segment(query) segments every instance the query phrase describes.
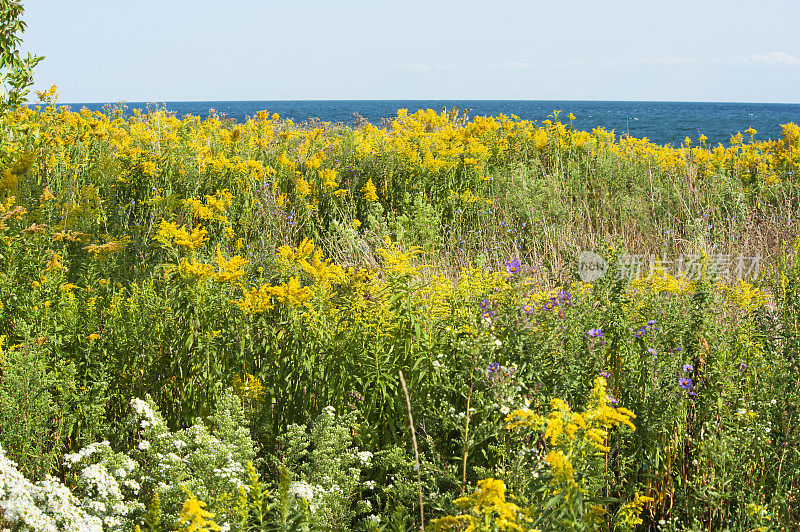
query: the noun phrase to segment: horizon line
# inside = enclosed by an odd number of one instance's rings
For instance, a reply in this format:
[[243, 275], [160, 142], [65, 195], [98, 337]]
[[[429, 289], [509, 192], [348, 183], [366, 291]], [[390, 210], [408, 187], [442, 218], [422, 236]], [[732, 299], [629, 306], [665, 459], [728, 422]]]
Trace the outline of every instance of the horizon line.
[[[488, 99], [460, 98], [411, 98], [407, 99], [397, 98], [369, 98], [359, 99], [332, 98], [328, 99], [254, 99], [232, 100], [107, 100], [90, 101], [58, 102], [54, 105], [111, 104], [135, 104], [206, 103], [247, 103], [270, 102], [402, 102], [551, 102], [582, 102], [635, 103], [679, 103], [720, 104], [800, 105], [800, 100], [793, 102], [747, 101], [721, 100], [717, 101], [697, 100], [617, 100], [595, 99], [522, 99], [510, 98]], [[43, 104], [31, 102], [27, 106]]]

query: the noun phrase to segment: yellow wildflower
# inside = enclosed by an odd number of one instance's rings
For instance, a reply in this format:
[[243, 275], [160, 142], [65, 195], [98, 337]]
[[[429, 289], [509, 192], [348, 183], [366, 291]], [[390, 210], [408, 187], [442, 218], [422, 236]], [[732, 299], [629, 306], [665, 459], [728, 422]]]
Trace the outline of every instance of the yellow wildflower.
[[244, 313], [247, 314], [253, 314], [262, 312], [274, 308], [272, 304], [272, 287], [268, 285], [263, 285], [259, 288], [249, 289], [241, 287], [243, 294], [241, 299], [231, 301]]
[[124, 248], [125, 242], [121, 241], [112, 240], [103, 244], [91, 244], [83, 248], [96, 257], [102, 255], [110, 253], [115, 253], [120, 251]]
[[330, 189], [335, 189], [338, 185], [337, 180], [336, 182], [337, 175], [336, 171], [331, 169], [325, 169], [318, 172], [321, 182], [322, 180], [323, 187]]
[[361, 189], [364, 195], [364, 199], [371, 202], [375, 202], [379, 200], [377, 194], [377, 190], [371, 178], [370, 178]]
[[212, 196], [206, 194], [205, 199], [206, 203], [210, 209], [217, 213], [224, 213], [225, 209], [232, 204], [233, 194], [227, 189], [222, 189]]
[[47, 225], [45, 224], [31, 224], [30, 226], [23, 230], [22, 229], [22, 233], [33, 234], [40, 234], [46, 231]]
[[312, 240], [304, 238], [300, 245], [293, 249], [292, 247], [287, 245], [281, 246], [278, 250], [278, 255], [284, 259], [291, 262], [294, 261], [299, 261], [310, 257], [314, 250], [315, 246]]
[[433, 530], [447, 530], [463, 524], [469, 524], [467, 530], [475, 530], [476, 516], [478, 522], [485, 522], [489, 520], [501, 530], [509, 530], [521, 532], [525, 530], [520, 520], [521, 509], [516, 505], [506, 500], [506, 487], [501, 479], [487, 478], [478, 482], [478, 491], [467, 497], [462, 497], [453, 501], [457, 506], [465, 510], [470, 510], [474, 515], [465, 516], [449, 516], [432, 521]]
[[240, 399], [245, 400], [257, 401], [265, 394], [265, 389], [259, 379], [249, 373], [247, 374], [237, 374], [232, 382], [233, 387]]
[[189, 494], [189, 498], [184, 503], [179, 518], [180, 530], [188, 532], [201, 532], [220, 531], [221, 527], [212, 520], [214, 514], [206, 510], [206, 503]]
[[281, 153], [278, 158], [277, 162], [279, 166], [286, 166], [290, 168], [294, 168], [295, 167], [295, 163], [288, 158], [285, 154], [286, 153]]
[[301, 198], [303, 198], [311, 194], [311, 185], [306, 179], [302, 177], [298, 177], [295, 182], [297, 192]]
[[288, 282], [270, 289], [273, 296], [280, 302], [285, 302], [293, 306], [300, 306], [310, 301], [313, 295], [312, 290], [308, 287], [301, 286], [299, 278], [297, 276], [291, 277]]
[[89, 236], [88, 234], [76, 231], [58, 231], [53, 234], [53, 241], [61, 241], [65, 240], [71, 242], [79, 242], [83, 239]]
[[215, 277], [214, 269], [213, 265], [197, 262], [193, 259], [182, 258], [178, 266], [171, 266], [167, 268], [165, 273], [169, 273], [177, 270], [182, 277], [200, 280]]
[[419, 272], [421, 268], [412, 265], [413, 259], [424, 252], [419, 246], [412, 246], [403, 251], [400, 245], [387, 237], [384, 240], [386, 247], [376, 249], [376, 252], [382, 256], [384, 260], [385, 266], [390, 272], [396, 275], [415, 275]]
[[556, 483], [573, 487], [578, 487], [574, 477], [574, 469], [572, 464], [562, 450], [551, 450], [546, 456], [545, 461], [551, 468], [553, 475], [553, 483]]
[[322, 249], [317, 249], [314, 253], [311, 262], [303, 258], [298, 261], [303, 271], [309, 274], [314, 278], [316, 282], [328, 285], [334, 282], [342, 282], [344, 279], [344, 272], [340, 266], [331, 263], [330, 259], [322, 260]]
[[54, 270], [67, 271], [67, 268], [62, 265], [60, 261], [61, 257], [56, 253], [54, 251], [50, 251], [51, 257], [47, 262], [45, 266], [45, 271], [49, 272]]
[[640, 517], [640, 516], [645, 504], [654, 500], [652, 497], [642, 496], [637, 493], [635, 496], [634, 500], [625, 504], [620, 507], [617, 513], [618, 519], [622, 519], [626, 524], [633, 528], [644, 522]]
[[244, 267], [248, 262], [248, 261], [237, 255], [227, 259], [223, 256], [219, 245], [217, 245], [217, 251], [215, 261], [219, 268], [219, 272], [215, 274], [215, 279], [222, 281], [231, 281], [236, 280], [245, 275]]
[[510, 430], [521, 427], [529, 427], [538, 428], [546, 422], [545, 418], [535, 413], [531, 410], [523, 409], [511, 411], [504, 420], [510, 423], [505, 427]]
[[718, 283], [717, 286], [726, 296], [729, 300], [739, 307], [747, 311], [748, 313], [764, 306], [767, 302], [770, 296], [742, 279], [736, 284], [727, 285], [723, 283]]
[[213, 217], [213, 213], [212, 209], [207, 206], [200, 201], [192, 198], [184, 200], [184, 204], [188, 206], [192, 211], [194, 215], [204, 220], [208, 220]]
[[162, 219], [159, 230], [156, 235], [155, 239], [161, 243], [163, 247], [168, 247], [173, 244], [191, 250], [195, 250], [201, 247], [208, 239], [206, 230], [200, 226], [193, 228], [191, 232], [187, 231], [183, 226], [178, 227], [176, 223], [166, 221]]
[[445, 516], [431, 521], [431, 528], [433, 532], [448, 531], [452, 529], [460, 531], [465, 529], [470, 530], [474, 530], [474, 518], [469, 515], [459, 515], [457, 516]]
[[48, 187], [46, 187], [43, 191], [40, 200], [42, 203], [47, 202], [54, 200], [55, 200], [55, 196], [52, 193]]

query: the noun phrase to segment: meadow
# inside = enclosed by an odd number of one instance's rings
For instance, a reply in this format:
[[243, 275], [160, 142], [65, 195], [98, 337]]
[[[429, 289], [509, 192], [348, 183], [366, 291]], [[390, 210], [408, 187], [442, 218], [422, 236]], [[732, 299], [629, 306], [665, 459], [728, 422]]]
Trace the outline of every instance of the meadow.
[[[41, 105], [7, 112], [0, 121], [0, 523], [13, 530], [646, 530], [790, 530], [800, 519], [800, 438], [798, 434], [800, 326], [800, 126], [785, 124], [777, 140], [761, 140], [755, 130], [734, 134], [726, 147], [688, 138], [679, 146], [663, 146], [603, 130], [579, 131], [559, 112], [539, 124], [508, 116], [467, 118], [457, 110], [404, 112], [377, 128], [365, 121], [355, 127], [319, 122], [299, 124], [264, 111], [241, 124], [218, 116], [178, 118], [157, 107], [128, 116], [121, 105], [101, 113], [58, 108], [54, 90], [39, 94]], [[587, 275], [586, 252], [604, 265], [602, 275]]]

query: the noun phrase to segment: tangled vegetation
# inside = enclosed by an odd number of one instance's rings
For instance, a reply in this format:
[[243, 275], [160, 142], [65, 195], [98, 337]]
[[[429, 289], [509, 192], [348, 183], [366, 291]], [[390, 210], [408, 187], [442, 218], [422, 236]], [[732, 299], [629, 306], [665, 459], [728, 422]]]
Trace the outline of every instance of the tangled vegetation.
[[[783, 529], [800, 520], [800, 440], [797, 432], [800, 269], [798, 230], [800, 126], [784, 124], [782, 139], [758, 141], [754, 130], [733, 136], [728, 147], [687, 139], [680, 147], [662, 146], [601, 130], [578, 132], [555, 113], [541, 125], [507, 116], [466, 118], [455, 111], [399, 113], [383, 127], [313, 123], [298, 125], [264, 111], [240, 124], [217, 116], [176, 118], [162, 109], [127, 114], [121, 105], [100, 113], [55, 106], [55, 89], [41, 94], [42, 107], [18, 108], [1, 117], [0, 223], [0, 520], [13, 529], [135, 530], [413, 530], [423, 525], [437, 530]], [[607, 268], [589, 281], [580, 266], [581, 252], [593, 250]]]

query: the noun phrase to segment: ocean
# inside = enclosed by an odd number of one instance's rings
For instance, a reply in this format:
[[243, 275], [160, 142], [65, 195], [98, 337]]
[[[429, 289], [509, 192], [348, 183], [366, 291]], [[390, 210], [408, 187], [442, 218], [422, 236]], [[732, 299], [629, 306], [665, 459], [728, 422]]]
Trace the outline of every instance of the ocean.
[[[557, 110], [561, 111], [560, 120], [567, 123], [570, 112], [576, 117], [573, 124], [576, 129], [589, 131], [598, 127], [639, 138], [646, 137], [655, 143], [679, 145], [687, 136], [696, 141], [702, 133], [711, 144], [728, 144], [732, 134], [752, 128], [757, 129], [756, 140], [777, 139], [781, 134], [780, 125], [791, 122], [800, 123], [800, 104], [732, 103], [666, 102], [478, 100], [319, 100], [315, 101], [234, 101], [166, 102], [157, 104], [181, 117], [189, 114], [206, 118], [211, 108], [221, 116], [241, 121], [263, 109], [302, 124], [313, 117], [325, 122], [356, 124], [356, 114], [376, 125], [395, 116], [398, 109], [408, 109], [409, 113], [428, 108], [438, 111], [455, 108], [466, 112], [468, 117], [482, 116], [515, 115], [522, 119], [540, 122]], [[79, 109], [102, 110], [108, 104], [98, 103], [74, 103], [69, 105], [74, 111]], [[142, 102], [125, 102], [128, 114], [134, 109], [146, 109], [155, 105]]]

